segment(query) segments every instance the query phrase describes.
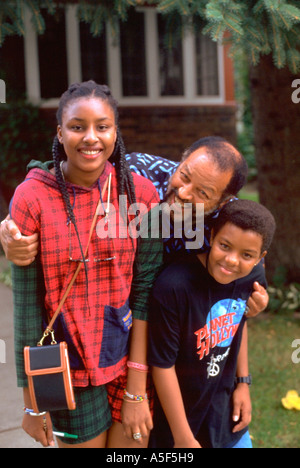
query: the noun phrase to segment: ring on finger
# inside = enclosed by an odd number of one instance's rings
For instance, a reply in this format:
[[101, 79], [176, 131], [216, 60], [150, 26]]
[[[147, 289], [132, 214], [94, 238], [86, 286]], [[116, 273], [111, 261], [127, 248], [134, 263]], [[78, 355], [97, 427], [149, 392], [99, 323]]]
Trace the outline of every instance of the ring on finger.
[[139, 433], [133, 433], [133, 439], [137, 441], [141, 439], [142, 438], [142, 434], [138, 432]]

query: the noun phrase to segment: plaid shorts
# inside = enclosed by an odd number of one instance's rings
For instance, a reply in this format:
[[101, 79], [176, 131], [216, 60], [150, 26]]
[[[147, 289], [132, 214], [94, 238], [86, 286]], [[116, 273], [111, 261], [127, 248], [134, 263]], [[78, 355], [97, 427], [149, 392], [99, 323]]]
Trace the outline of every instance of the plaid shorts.
[[[122, 375], [113, 381], [105, 385], [96, 387], [92, 386], [81, 388], [74, 388], [76, 407], [74, 411], [63, 410], [50, 413], [54, 431], [65, 432], [71, 434], [78, 435], [78, 439], [63, 439], [63, 442], [70, 444], [76, 444], [86, 442], [93, 439], [109, 429], [114, 421], [122, 424], [121, 411], [123, 401], [124, 391], [126, 387], [127, 375]], [[151, 409], [153, 412], [153, 387], [151, 379], [149, 377], [149, 383], [147, 387], [147, 392]]]

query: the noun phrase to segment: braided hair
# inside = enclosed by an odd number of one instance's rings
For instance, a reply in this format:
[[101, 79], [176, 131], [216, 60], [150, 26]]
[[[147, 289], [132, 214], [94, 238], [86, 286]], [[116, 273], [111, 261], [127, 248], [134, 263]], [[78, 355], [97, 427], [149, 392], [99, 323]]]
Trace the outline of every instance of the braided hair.
[[[130, 205], [136, 203], [136, 198], [133, 180], [126, 158], [126, 150], [119, 127], [119, 115], [116, 101], [113, 97], [109, 88], [105, 85], [99, 85], [91, 80], [86, 82], [72, 84], [66, 92], [61, 97], [58, 109], [56, 115], [58, 124], [62, 126], [63, 114], [66, 107], [73, 101], [82, 98], [98, 98], [108, 103], [113, 111], [117, 128], [117, 136], [114, 151], [110, 158], [110, 162], [115, 166], [117, 177], [119, 195], [123, 195], [127, 194]], [[59, 141], [56, 135], [53, 142], [52, 153], [56, 177], [59, 188], [63, 198], [68, 219], [74, 226], [79, 243], [87, 279], [87, 271], [85, 259], [79, 236], [78, 230], [74, 213], [66, 183], [61, 170], [61, 162], [68, 159], [62, 144]]]
[[[133, 180], [126, 158], [126, 150], [119, 126], [119, 116], [116, 99], [114, 99], [108, 86], [104, 85], [99, 85], [91, 80], [86, 82], [73, 84], [69, 88], [61, 97], [59, 107], [56, 115], [58, 124], [62, 126], [62, 118], [64, 110], [70, 102], [83, 97], [90, 98], [99, 98], [109, 104], [114, 113], [117, 130], [117, 137], [113, 153], [110, 158], [110, 162], [114, 165], [116, 170], [118, 183], [118, 191], [119, 195], [123, 195], [127, 194], [130, 204], [136, 203], [136, 198]], [[60, 168], [60, 162], [67, 159], [64, 149], [56, 136], [54, 140], [53, 149], [53, 156], [57, 179], [60, 184], [62, 178]], [[65, 199], [63, 192], [62, 194], [66, 203], [67, 210], [70, 216], [73, 210], [69, 203]]]

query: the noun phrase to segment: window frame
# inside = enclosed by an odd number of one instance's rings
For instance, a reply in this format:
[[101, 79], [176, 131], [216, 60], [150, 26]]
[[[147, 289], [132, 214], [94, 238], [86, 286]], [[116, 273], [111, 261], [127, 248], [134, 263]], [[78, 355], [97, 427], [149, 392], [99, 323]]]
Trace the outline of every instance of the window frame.
[[[217, 44], [219, 91], [219, 96], [197, 96], [196, 42], [195, 37], [191, 32], [187, 31], [183, 39], [183, 62], [184, 96], [161, 96], [159, 85], [159, 52], [158, 41], [157, 12], [155, 8], [141, 7], [137, 11], [142, 11], [145, 15], [146, 68], [146, 77], [148, 89], [148, 96], [134, 97], [123, 97], [122, 92], [121, 47], [113, 35], [110, 26], [106, 28], [108, 71], [108, 84], [120, 106], [161, 106], [196, 105], [220, 105], [225, 103], [224, 46]], [[36, 31], [32, 28], [30, 11], [26, 7], [24, 16], [25, 30], [24, 42], [25, 68], [27, 95], [30, 102], [41, 107], [50, 108], [58, 106], [59, 97], [51, 99], [41, 99], [41, 89], [38, 53], [38, 39]], [[66, 31], [67, 67], [69, 85], [73, 83], [82, 81], [81, 61], [80, 26], [77, 17], [77, 5], [69, 4], [65, 6]]]

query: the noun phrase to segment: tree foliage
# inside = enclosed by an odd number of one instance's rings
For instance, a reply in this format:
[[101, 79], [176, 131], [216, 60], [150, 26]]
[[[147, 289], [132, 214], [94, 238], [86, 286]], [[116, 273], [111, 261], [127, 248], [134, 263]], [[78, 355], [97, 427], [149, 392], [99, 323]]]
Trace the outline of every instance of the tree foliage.
[[[92, 0], [86, 1], [78, 0], [79, 7], [78, 12], [79, 18], [83, 21], [90, 24], [92, 34], [96, 36], [101, 34], [104, 24], [109, 20], [116, 33], [119, 20], [125, 21], [130, 8], [138, 6], [155, 6], [157, 10], [169, 18], [169, 36], [183, 31], [182, 24], [192, 27], [204, 26], [204, 33], [210, 35], [214, 41], [223, 41], [229, 32], [232, 45], [232, 54], [242, 48], [246, 51], [254, 65], [258, 64], [261, 56], [272, 54], [275, 66], [280, 69], [288, 66], [291, 72], [295, 74], [300, 70], [300, 0]], [[0, 3], [0, 46], [7, 36], [14, 34], [24, 35], [24, 11], [25, 5], [32, 13], [32, 23], [40, 35], [45, 31], [44, 10], [54, 14], [59, 5], [69, 1], [47, 0], [10, 0]]]

